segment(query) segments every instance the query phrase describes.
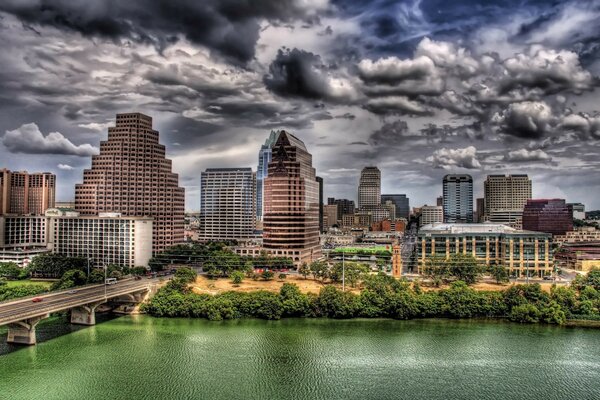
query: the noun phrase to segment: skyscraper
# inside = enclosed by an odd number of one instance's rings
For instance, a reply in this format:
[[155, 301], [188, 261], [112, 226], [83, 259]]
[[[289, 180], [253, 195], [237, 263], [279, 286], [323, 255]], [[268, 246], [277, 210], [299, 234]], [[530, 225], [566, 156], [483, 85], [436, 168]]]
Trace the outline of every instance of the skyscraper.
[[255, 173], [249, 168], [209, 168], [201, 173], [200, 192], [201, 203], [200, 212], [200, 238], [206, 240], [233, 240], [250, 238], [254, 236], [256, 224], [255, 202], [256, 190]]
[[321, 257], [321, 250], [319, 236], [319, 185], [316, 179], [316, 174], [312, 164], [312, 156], [307, 150], [303, 142], [287, 131], [280, 131], [272, 149], [272, 159], [268, 166], [268, 175], [264, 182], [263, 247], [273, 255], [289, 257], [297, 264], [314, 260]]
[[30, 174], [26, 171], [12, 172], [6, 169], [0, 169], [0, 215], [11, 214], [16, 214], [21, 215], [25, 214], [42, 215], [49, 208], [53, 208], [55, 204], [55, 196], [56, 176], [48, 172]]
[[517, 223], [521, 220], [524, 207], [528, 199], [532, 198], [532, 183], [527, 175], [488, 175], [484, 183], [485, 220], [500, 223]]
[[108, 127], [108, 140], [100, 142], [100, 154], [93, 156], [91, 168], [84, 170], [83, 183], [75, 185], [75, 209], [83, 215], [96, 215], [107, 212], [117, 212], [125, 216], [146, 216], [153, 217], [153, 253], [157, 253], [184, 240], [184, 229], [185, 195], [184, 189], [178, 186], [178, 175], [172, 172], [172, 163], [170, 159], [165, 158], [165, 146], [159, 143], [159, 132], [152, 129], [152, 118], [140, 113], [128, 113], [116, 115], [116, 127]]
[[371, 207], [376, 207], [381, 205], [381, 172], [376, 166], [369, 166], [362, 169], [359, 182], [358, 191], [358, 207], [361, 209], [365, 209]]
[[271, 160], [272, 154], [272, 147], [277, 138], [277, 131], [271, 131], [269, 136], [259, 151], [258, 164], [256, 175], [256, 215], [257, 221], [262, 221], [264, 210], [263, 200], [264, 194], [264, 180], [268, 175], [268, 165]]
[[328, 205], [337, 205], [337, 221], [342, 221], [344, 215], [354, 214], [355, 210], [355, 203], [353, 200], [345, 199], [337, 199], [330, 197], [328, 200]]
[[464, 174], [450, 174], [443, 177], [443, 204], [444, 222], [473, 222], [473, 179], [470, 175]]
[[408, 220], [410, 211], [409, 202], [409, 198], [404, 194], [381, 194], [381, 203], [384, 204], [387, 200], [392, 201], [395, 206], [395, 218], [404, 218]]
[[522, 222], [523, 229], [533, 231], [549, 233], [555, 235], [563, 235], [567, 232], [573, 230], [573, 219], [572, 212], [569, 208], [564, 199], [528, 199], [524, 207]]
[[322, 177], [316, 176], [316, 180], [319, 186], [318, 185], [319, 195], [319, 228], [320, 232], [325, 232], [324, 219], [324, 186], [324, 182]]

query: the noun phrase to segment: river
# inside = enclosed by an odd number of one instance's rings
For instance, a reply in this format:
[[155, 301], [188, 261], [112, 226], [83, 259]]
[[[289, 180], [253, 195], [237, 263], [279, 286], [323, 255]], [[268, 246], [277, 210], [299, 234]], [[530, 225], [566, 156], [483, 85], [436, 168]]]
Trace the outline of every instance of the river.
[[217, 322], [187, 319], [159, 319], [146, 316], [128, 316], [103, 321], [95, 326], [75, 329], [60, 319], [39, 326], [39, 344], [33, 347], [0, 346], [0, 399], [54, 399], [361, 399], [600, 399], [600, 330], [539, 325], [522, 325], [503, 322], [436, 320], [395, 321], [389, 320], [361, 320], [291, 319], [279, 321], [245, 320]]

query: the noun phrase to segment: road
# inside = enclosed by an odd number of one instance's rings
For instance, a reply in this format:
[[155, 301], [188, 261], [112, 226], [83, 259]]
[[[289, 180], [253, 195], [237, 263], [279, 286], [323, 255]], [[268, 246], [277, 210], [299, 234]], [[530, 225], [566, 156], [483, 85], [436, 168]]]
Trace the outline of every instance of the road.
[[40, 302], [34, 303], [31, 297], [20, 299], [0, 304], [0, 326], [25, 319], [44, 315], [53, 312], [57, 312], [83, 305], [112, 298], [131, 293], [147, 288], [159, 282], [158, 278], [150, 279], [145, 278], [141, 280], [124, 280], [112, 285], [103, 285], [103, 284], [72, 289], [77, 291], [74, 293], [69, 293], [70, 290], [56, 292], [35, 296], [44, 299]]

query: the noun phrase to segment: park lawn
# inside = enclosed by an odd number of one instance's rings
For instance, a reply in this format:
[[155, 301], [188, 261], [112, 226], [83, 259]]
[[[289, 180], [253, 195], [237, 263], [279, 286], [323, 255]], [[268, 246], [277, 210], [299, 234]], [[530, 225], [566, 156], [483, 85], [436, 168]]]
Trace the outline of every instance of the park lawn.
[[29, 285], [33, 284], [42, 285], [49, 289], [51, 286], [53, 282], [45, 281], [20, 280], [17, 280], [13, 281], [6, 281], [7, 287], [15, 287]]

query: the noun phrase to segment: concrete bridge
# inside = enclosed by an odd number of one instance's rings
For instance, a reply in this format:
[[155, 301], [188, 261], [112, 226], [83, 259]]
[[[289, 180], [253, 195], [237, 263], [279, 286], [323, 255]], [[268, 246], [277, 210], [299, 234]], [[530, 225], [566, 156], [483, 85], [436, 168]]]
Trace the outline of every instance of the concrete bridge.
[[38, 302], [33, 302], [31, 297], [0, 303], [0, 326], [8, 325], [7, 342], [11, 343], [32, 345], [36, 343], [36, 326], [42, 319], [47, 318], [49, 314], [67, 310], [71, 310], [71, 323], [85, 325], [95, 325], [95, 311], [98, 306], [107, 302], [140, 303], [152, 291], [156, 289], [159, 279], [145, 279], [139, 280], [123, 280], [111, 285], [102, 284], [77, 288], [35, 296], [43, 300]]

